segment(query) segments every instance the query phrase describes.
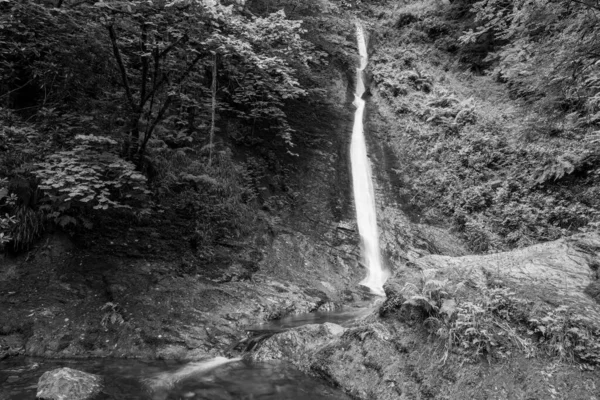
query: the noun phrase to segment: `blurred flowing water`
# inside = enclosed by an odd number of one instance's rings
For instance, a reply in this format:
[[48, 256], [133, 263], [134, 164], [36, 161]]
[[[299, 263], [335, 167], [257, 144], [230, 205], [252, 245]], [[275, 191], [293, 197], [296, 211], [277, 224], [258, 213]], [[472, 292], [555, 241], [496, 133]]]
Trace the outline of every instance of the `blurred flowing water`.
[[357, 69], [356, 87], [354, 104], [356, 109], [351, 144], [351, 159], [354, 197], [358, 228], [361, 239], [363, 260], [368, 275], [359, 283], [370, 289], [372, 293], [381, 296], [385, 296], [383, 285], [388, 277], [388, 272], [383, 266], [380, 253], [374, 190], [372, 180], [371, 166], [368, 158], [363, 124], [365, 105], [364, 94], [366, 90], [364, 79], [365, 70], [368, 64], [368, 57], [366, 40], [364, 31], [361, 25], [357, 23], [357, 40], [360, 58], [360, 65]]
[[183, 364], [170, 361], [149, 361], [118, 359], [56, 360], [25, 358], [13, 358], [0, 362], [0, 400], [35, 400], [37, 382], [40, 376], [46, 371], [62, 367], [67, 367], [104, 376], [106, 387], [99, 399], [130, 400], [168, 400], [187, 399], [210, 400], [312, 400], [350, 400], [347, 396], [339, 390], [329, 387], [324, 381], [307, 375], [285, 363], [249, 363], [239, 360], [228, 360], [223, 363], [220, 357], [206, 361]]

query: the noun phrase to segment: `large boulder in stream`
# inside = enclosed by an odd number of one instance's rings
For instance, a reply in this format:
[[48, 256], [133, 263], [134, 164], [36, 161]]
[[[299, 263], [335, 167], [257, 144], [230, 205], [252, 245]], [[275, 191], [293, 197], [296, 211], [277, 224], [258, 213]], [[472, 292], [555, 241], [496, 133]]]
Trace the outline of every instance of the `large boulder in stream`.
[[86, 400], [95, 398], [102, 390], [104, 385], [103, 378], [97, 375], [91, 374], [65, 367], [45, 372], [39, 379], [36, 398], [40, 400]]

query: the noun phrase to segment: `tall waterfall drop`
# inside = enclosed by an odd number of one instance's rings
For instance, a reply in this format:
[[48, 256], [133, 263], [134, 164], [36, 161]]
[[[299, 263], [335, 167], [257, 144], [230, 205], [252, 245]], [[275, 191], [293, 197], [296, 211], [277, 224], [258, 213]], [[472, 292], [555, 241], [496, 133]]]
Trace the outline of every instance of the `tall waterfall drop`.
[[374, 191], [371, 174], [371, 167], [368, 159], [363, 127], [363, 121], [365, 105], [365, 101], [362, 97], [365, 92], [364, 73], [368, 60], [366, 41], [364, 31], [361, 25], [357, 23], [357, 39], [360, 58], [360, 66], [357, 70], [357, 75], [354, 105], [356, 109], [351, 144], [351, 159], [354, 197], [358, 228], [362, 243], [363, 261], [367, 269], [367, 276], [359, 283], [370, 289], [372, 293], [385, 297], [383, 286], [388, 277], [388, 271], [382, 266], [379, 243]]

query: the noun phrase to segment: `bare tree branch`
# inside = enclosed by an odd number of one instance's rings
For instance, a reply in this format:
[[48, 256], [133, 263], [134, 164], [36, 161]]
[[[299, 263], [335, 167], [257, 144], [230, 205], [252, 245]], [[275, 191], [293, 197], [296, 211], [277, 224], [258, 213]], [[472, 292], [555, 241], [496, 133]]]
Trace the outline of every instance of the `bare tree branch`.
[[153, 132], [157, 125], [162, 119], [172, 100], [172, 96], [168, 96], [156, 117], [149, 128], [147, 129], [141, 146], [139, 149], [138, 153], [141, 157], [144, 153], [148, 142], [151, 137]]
[[131, 107], [134, 112], [140, 112], [136, 105], [134, 101], [129, 82], [128, 75], [119, 50], [116, 35], [113, 24], [107, 26], [112, 44], [114, 55], [121, 73], [122, 82], [126, 93], [126, 96], [129, 102]]
[[208, 165], [211, 165], [213, 149], [213, 141], [215, 128], [216, 110], [216, 104], [217, 82], [217, 56], [216, 52], [213, 56], [213, 61], [212, 82], [211, 89], [212, 95], [211, 120], [210, 139], [209, 158]]
[[147, 47], [146, 49], [147, 33], [147, 28], [146, 24], [142, 21], [141, 28], [141, 53], [142, 72], [141, 81], [141, 90], [139, 108], [141, 110], [143, 109], [145, 102], [147, 86], [147, 78], [149, 65], [149, 61], [146, 55]]

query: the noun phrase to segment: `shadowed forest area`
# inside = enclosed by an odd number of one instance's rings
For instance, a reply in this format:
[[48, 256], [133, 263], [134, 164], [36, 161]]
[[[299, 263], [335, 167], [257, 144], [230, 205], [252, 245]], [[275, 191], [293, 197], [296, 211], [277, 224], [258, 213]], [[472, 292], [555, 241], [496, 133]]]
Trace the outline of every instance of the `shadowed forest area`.
[[[294, 129], [289, 120], [301, 120], [304, 105], [328, 102], [316, 71], [325, 69], [329, 63], [348, 63], [346, 54], [321, 37], [325, 34], [335, 38], [343, 28], [335, 15], [344, 5], [258, 2], [221, 4], [195, 1], [121, 2], [58, 2], [3, 1], [1, 6], [1, 68], [0, 99], [2, 106], [0, 206], [2, 215], [0, 238], [1, 248], [14, 252], [26, 251], [46, 232], [61, 230], [89, 245], [116, 229], [115, 236], [132, 227], [155, 226], [172, 231], [178, 252], [185, 247], [197, 262], [209, 263], [215, 260], [214, 242], [240, 240], [256, 227], [268, 224], [270, 218], [257, 218], [257, 209], [292, 208], [299, 190], [287, 178], [299, 157], [299, 147], [317, 147], [323, 139]], [[153, 238], [140, 238], [139, 248], [146, 252]]]

